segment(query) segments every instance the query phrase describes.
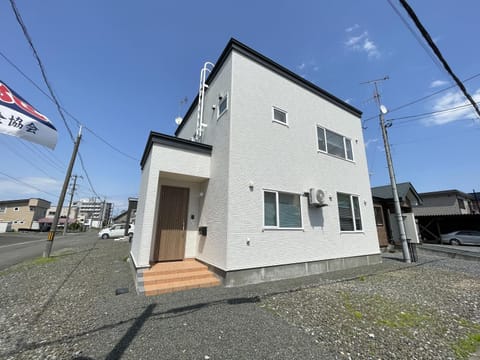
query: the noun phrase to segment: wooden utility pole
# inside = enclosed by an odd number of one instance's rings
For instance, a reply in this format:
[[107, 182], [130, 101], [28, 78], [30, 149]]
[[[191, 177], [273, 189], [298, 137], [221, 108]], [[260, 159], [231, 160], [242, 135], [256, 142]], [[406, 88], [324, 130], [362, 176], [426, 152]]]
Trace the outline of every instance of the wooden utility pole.
[[56, 230], [60, 216], [63, 205], [64, 200], [68, 187], [69, 182], [73, 168], [80, 143], [82, 134], [82, 127], [80, 126], [79, 132], [76, 140], [74, 144], [74, 147], [70, 161], [67, 171], [62, 189], [57, 206], [54, 219], [47, 239], [43, 257], [50, 257]]
[[64, 225], [63, 234], [64, 235], [66, 234], [67, 230], [69, 217], [71, 209], [73, 199], [75, 190], [76, 190], [76, 183], [78, 175], [73, 175], [73, 183], [71, 191], [71, 195], [69, 203], [68, 212], [67, 210], [66, 224]]

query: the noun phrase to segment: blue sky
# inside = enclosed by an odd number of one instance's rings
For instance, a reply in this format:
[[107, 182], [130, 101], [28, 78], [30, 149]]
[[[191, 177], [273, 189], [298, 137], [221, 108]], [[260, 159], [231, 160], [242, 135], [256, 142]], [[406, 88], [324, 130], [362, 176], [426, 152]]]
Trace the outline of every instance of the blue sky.
[[[95, 191], [115, 203], [116, 211], [126, 207], [128, 197], [138, 195], [140, 176], [139, 162], [150, 130], [173, 135], [176, 115], [183, 115], [198, 89], [199, 72], [205, 61], [215, 62], [230, 38], [235, 38], [363, 111], [365, 141], [372, 186], [385, 185], [389, 180], [372, 86], [360, 83], [388, 75], [391, 79], [380, 84], [382, 103], [393, 109], [453, 85], [451, 78], [421, 45], [386, 0], [373, 2], [345, 1], [326, 2], [312, 1], [157, 1], [89, 0], [74, 2], [46, 0], [41, 2], [17, 0], [17, 4], [45, 66], [50, 81], [63, 107], [89, 129], [135, 159], [122, 155], [103, 143], [89, 131], [85, 131], [80, 150]], [[422, 101], [387, 114], [393, 125], [389, 130], [392, 152], [398, 182], [411, 181], [419, 192], [456, 188], [462, 191], [480, 190], [480, 168], [478, 164], [480, 124], [470, 107], [420, 118], [399, 118], [447, 109], [467, 103], [454, 87]], [[54, 151], [0, 133], [1, 172], [44, 191], [40, 192], [0, 174], [0, 200], [40, 196], [56, 204], [73, 146], [66, 129], [53, 103], [0, 56], [0, 78], [51, 120], [58, 129], [59, 141]], [[460, 79], [466, 79], [480, 73], [479, 51], [474, 42], [480, 5], [477, 1], [447, 2], [409, 0], [411, 5]], [[3, 32], [0, 51], [46, 92], [39, 69], [7, 0], [0, 4]], [[94, 197], [78, 161], [73, 172], [81, 176], [77, 198]], [[480, 75], [464, 83], [475, 100], [480, 100]], [[391, 0], [409, 25], [415, 29], [397, 0]], [[74, 133], [78, 128], [75, 121], [67, 116], [67, 120]], [[187, 96], [189, 103], [180, 107], [180, 101]]]

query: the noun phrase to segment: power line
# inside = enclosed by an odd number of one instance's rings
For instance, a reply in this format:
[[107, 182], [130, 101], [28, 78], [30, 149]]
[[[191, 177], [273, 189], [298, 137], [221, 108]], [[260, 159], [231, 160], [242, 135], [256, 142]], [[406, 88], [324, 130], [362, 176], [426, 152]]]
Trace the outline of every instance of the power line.
[[26, 186], [34, 189], [38, 191], [49, 195], [55, 197], [53, 198], [58, 198], [58, 196], [41, 189], [37, 188], [37, 187], [27, 183], [21, 180], [15, 178], [5, 173], [0, 171], [0, 174], [16, 182]]
[[455, 111], [463, 108], [470, 107], [470, 103], [465, 105], [461, 105], [454, 107], [440, 110], [436, 111], [429, 112], [413, 115], [412, 115], [390, 119], [390, 121], [395, 121], [404, 119], [408, 119], [426, 116], [427, 115], [431, 115]]
[[60, 115], [69, 134], [72, 142], [75, 142], [73, 134], [68, 124], [62, 111], [61, 105], [55, 95], [48, 79], [46, 73], [44, 66], [34, 45], [31, 37], [29, 34], [25, 24], [16, 6], [15, 0], [10, 0], [10, 3], [16, 18], [20, 26], [27, 41], [31, 48], [39, 66], [43, 79], [49, 91], [50, 95], [54, 102]]
[[41, 160], [44, 157], [48, 157], [49, 162], [45, 162], [45, 164], [47, 164], [57, 171], [63, 174], [65, 166], [62, 166], [60, 162], [52, 157], [50, 155], [48, 152], [44, 153], [40, 152], [37, 148], [33, 147], [23, 140], [19, 139], [21, 138], [16, 138], [21, 145], [25, 147], [32, 152], [34, 152], [39, 155]]
[[79, 152], [78, 156], [80, 160], [81, 166], [83, 170], [93, 194], [94, 194], [98, 197], [100, 197], [94, 189], [90, 177], [87, 172], [84, 163], [83, 158]]
[[108, 142], [100, 136], [87, 127], [84, 128], [96, 137], [105, 144], [114, 150], [123, 155], [135, 161], [139, 161], [139, 159], [135, 158], [124, 152], [120, 150]]
[[410, 32], [415, 38], [420, 45], [431, 59], [436, 66], [442, 71], [443, 71], [443, 69], [437, 58], [433, 55], [427, 46], [423, 43], [421, 39], [418, 35], [408, 23], [393, 3], [392, 0], [387, 0], [389, 4], [392, 8], [394, 11], [399, 17], [403, 23], [408, 29]]
[[[457, 86], [456, 84], [449, 86], [434, 92], [430, 94], [409, 102], [407, 103], [391, 109], [389, 109], [389, 113], [399, 110], [412, 105], [420, 102], [432, 97]], [[480, 72], [476, 74], [463, 80], [463, 82], [466, 82], [471, 80], [480, 76]], [[374, 119], [378, 118], [378, 115], [374, 115], [365, 119], [364, 122]]]
[[446, 70], [454, 80], [462, 92], [469, 101], [474, 108], [478, 116], [480, 117], [480, 110], [477, 104], [472, 97], [467, 91], [464, 85], [461, 81], [455, 74], [452, 70], [439, 49], [436, 45], [428, 32], [418, 18], [414, 11], [405, 0], [399, 0], [402, 5], [419, 30], [422, 35], [427, 42], [427, 43], [440, 61]]
[[[32, 84], [45, 96], [51, 101], [55, 103], [54, 99], [47, 93], [24, 72], [12, 61], [2, 52], [0, 50], [0, 55], [6, 61], [15, 69], [26, 79]], [[96, 137], [105, 144], [115, 151], [126, 157], [135, 161], [139, 161], [140, 160], [124, 152], [106, 140], [101, 136], [96, 133], [91, 129], [85, 126], [84, 125], [84, 129], [86, 130]], [[72, 119], [73, 119], [77, 126], [81, 124], [80, 120], [70, 113], [65, 107], [61, 106], [61, 108], [65, 114], [66, 114]]]
[[41, 168], [35, 163], [26, 157], [22, 154], [14, 151], [10, 145], [5, 142], [2, 141], [5, 146], [15, 155], [21, 158], [32, 166], [41, 172], [45, 175], [52, 180], [57, 181], [57, 179], [52, 178], [45, 170]]

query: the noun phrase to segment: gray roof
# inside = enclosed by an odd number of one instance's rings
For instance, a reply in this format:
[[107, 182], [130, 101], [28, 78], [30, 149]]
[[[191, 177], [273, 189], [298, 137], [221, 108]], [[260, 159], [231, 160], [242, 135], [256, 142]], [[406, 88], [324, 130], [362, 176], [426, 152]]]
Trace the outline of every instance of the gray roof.
[[[413, 186], [410, 182], [405, 182], [403, 183], [397, 183], [397, 189], [398, 195], [400, 199], [405, 199], [410, 190], [417, 199], [419, 203], [421, 203], [421, 199], [419, 195]], [[373, 197], [382, 199], [386, 200], [393, 199], [393, 194], [392, 190], [391, 185], [387, 185], [383, 186], [375, 187], [371, 188]]]

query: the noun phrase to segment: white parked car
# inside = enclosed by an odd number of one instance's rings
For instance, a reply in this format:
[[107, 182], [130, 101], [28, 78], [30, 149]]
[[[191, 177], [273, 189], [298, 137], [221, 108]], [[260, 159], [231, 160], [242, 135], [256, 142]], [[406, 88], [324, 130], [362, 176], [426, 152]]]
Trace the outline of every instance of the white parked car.
[[[125, 230], [126, 224], [115, 224], [111, 226], [112, 227], [102, 229], [98, 234], [99, 237], [103, 239], [113, 238], [125, 236]], [[132, 237], [134, 232], [134, 224], [130, 224], [129, 227], [128, 232], [128, 236]]]

